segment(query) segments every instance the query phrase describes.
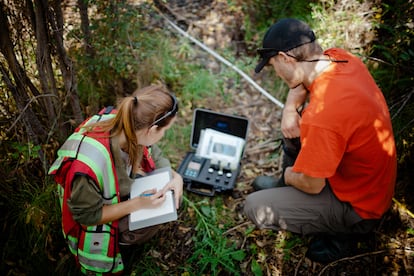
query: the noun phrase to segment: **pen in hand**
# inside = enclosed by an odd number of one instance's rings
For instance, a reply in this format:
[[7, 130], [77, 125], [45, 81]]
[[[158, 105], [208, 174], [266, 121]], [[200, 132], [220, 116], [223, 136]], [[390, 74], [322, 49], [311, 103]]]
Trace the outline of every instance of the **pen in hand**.
[[153, 189], [144, 191], [140, 194], [139, 193], [139, 197], [151, 197], [156, 196], [156, 198], [160, 198], [164, 197], [165, 193], [165, 192], [166, 191], [162, 190], [157, 191], [157, 189]]

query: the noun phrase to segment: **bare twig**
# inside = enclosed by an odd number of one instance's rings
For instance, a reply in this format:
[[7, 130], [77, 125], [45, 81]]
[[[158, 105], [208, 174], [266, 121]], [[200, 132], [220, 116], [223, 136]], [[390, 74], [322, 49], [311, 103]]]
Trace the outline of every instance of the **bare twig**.
[[404, 130], [414, 122], [414, 118], [408, 122], [404, 127], [399, 130], [398, 134], [402, 133]]
[[393, 120], [401, 111], [405, 106], [411, 97], [414, 93], [414, 89], [412, 89], [410, 93], [409, 93], [404, 101], [400, 106], [398, 110], [393, 115], [391, 119]]
[[222, 234], [225, 235], [226, 235], [231, 232], [237, 229], [247, 225], [252, 223], [249, 221], [245, 221], [247, 222], [244, 222], [229, 229]]
[[245, 235], [243, 239], [243, 241], [241, 245], [240, 249], [243, 249], [247, 240], [247, 236]]
[[330, 263], [322, 269], [318, 275], [319, 276], [323, 275], [323, 274], [327, 269], [336, 265], [341, 262], [349, 260], [353, 260], [367, 256], [376, 255], [381, 254], [386, 252], [386, 250], [381, 250], [379, 251], [369, 252], [362, 254], [357, 255], [340, 259]]
[[305, 256], [302, 256], [302, 257], [299, 261], [295, 268], [295, 273], [294, 274], [295, 276], [298, 275], [299, 268], [305, 258]]
[[383, 60], [384, 59], [381, 59], [374, 57], [362, 55], [358, 55], [360, 56], [371, 60], [385, 64], [391, 66], [396, 66], [394, 65], [393, 64]]
[[45, 94], [43, 95], [39, 95], [32, 98], [30, 100], [23, 109], [20, 113], [19, 115], [12, 124], [7, 130], [6, 133], [9, 133], [14, 127], [21, 118], [22, 117], [24, 113], [33, 101], [38, 98], [45, 97], [57, 97], [56, 95], [52, 94]]
[[276, 147], [276, 143], [279, 141], [281, 141], [281, 139], [273, 139], [271, 138], [267, 140], [257, 144], [247, 149], [246, 148], [246, 152], [254, 151], [257, 150], [261, 150], [264, 148], [268, 148], [269, 146], [273, 148], [275, 148], [280, 147], [281, 143], [279, 143]]

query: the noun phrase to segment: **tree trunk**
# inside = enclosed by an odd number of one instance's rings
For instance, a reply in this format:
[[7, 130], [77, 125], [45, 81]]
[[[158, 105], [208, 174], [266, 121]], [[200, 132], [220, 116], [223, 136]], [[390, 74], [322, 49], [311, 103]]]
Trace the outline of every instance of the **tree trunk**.
[[[15, 55], [12, 41], [10, 37], [10, 31], [4, 6], [2, 2], [0, 2], [0, 29], [2, 30], [0, 33], [0, 51], [4, 57], [5, 61], [7, 62], [7, 66], [1, 64], [2, 78], [11, 92], [17, 107], [20, 112], [22, 120], [28, 135], [33, 140], [34, 144], [39, 145], [41, 141], [45, 140], [48, 135], [38, 118], [33, 111], [31, 107], [30, 96], [29, 98], [27, 87], [34, 86], [33, 84], [27, 85], [30, 81], [25, 72], [20, 65]], [[13, 77], [13, 81], [10, 77], [11, 74]]]
[[[48, 21], [48, 1], [42, 0], [34, 0], [34, 7], [31, 5], [27, 5], [31, 8], [34, 8], [35, 21], [33, 26], [37, 43], [36, 52], [36, 61], [38, 69], [40, 84], [42, 88], [43, 94], [49, 94], [58, 95], [54, 76], [50, 51], [51, 46], [48, 31], [47, 25]], [[51, 98], [45, 98], [44, 103], [45, 110], [49, 118], [56, 118], [55, 104], [53, 102]]]
[[[88, 1], [82, 0], [78, 0], [77, 3], [79, 10], [80, 17], [81, 21], [81, 29], [83, 36], [83, 47], [85, 52], [85, 56], [90, 60], [95, 60], [96, 51], [93, 45], [91, 32], [90, 27], [90, 23], [88, 13]], [[89, 99], [88, 102], [87, 111], [88, 115], [95, 113], [99, 110], [99, 101], [95, 101], [94, 99]], [[89, 71], [90, 81], [92, 87], [98, 87], [100, 86], [99, 82], [99, 78], [93, 69]]]
[[87, 55], [93, 58], [95, 55], [95, 50], [93, 46], [92, 47], [91, 36], [92, 38], [91, 33], [89, 26], [88, 7], [87, 1], [83, 0], [78, 0], [77, 3], [79, 10], [80, 17], [81, 21], [81, 29], [84, 37], [83, 40], [83, 45], [86, 55]]
[[77, 88], [76, 74], [75, 73], [72, 61], [67, 55], [64, 47], [63, 40], [63, 17], [60, 0], [55, 0], [53, 3], [54, 17], [50, 17], [50, 23], [52, 27], [52, 30], [56, 44], [56, 51], [58, 59], [59, 66], [62, 73], [65, 87], [66, 94], [68, 95], [76, 125], [80, 124], [84, 120], [80, 104]]

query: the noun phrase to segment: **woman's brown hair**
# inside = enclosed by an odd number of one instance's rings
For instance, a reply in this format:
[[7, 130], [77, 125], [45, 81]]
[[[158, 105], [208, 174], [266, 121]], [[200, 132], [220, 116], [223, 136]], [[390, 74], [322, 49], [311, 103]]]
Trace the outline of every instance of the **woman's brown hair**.
[[119, 99], [117, 103], [117, 112], [114, 118], [96, 123], [90, 126], [89, 131], [98, 132], [110, 132], [111, 137], [116, 136], [124, 132], [127, 142], [127, 151], [130, 159], [129, 162], [134, 169], [139, 166], [142, 159], [142, 155], [143, 151], [142, 146], [138, 143], [135, 132], [140, 129], [149, 128], [154, 125], [161, 127], [168, 125], [171, 120], [176, 114], [178, 110], [178, 104], [176, 99], [168, 90], [164, 85], [152, 85], [136, 90], [132, 95]]

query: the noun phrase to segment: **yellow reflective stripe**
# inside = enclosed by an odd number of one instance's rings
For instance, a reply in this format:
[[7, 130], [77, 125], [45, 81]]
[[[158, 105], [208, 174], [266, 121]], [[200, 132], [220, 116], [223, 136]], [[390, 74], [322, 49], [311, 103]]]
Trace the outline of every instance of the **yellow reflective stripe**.
[[68, 246], [72, 254], [77, 255], [78, 249], [78, 238], [76, 237], [74, 237], [70, 235], [67, 236]]
[[86, 269], [98, 272], [111, 272], [115, 273], [119, 271], [123, 270], [123, 264], [121, 255], [119, 254], [118, 253], [116, 257], [106, 257], [106, 260], [101, 260], [96, 258], [99, 256], [88, 254], [83, 255], [79, 253], [78, 258], [81, 265]]
[[80, 144], [81, 144], [83, 136], [84, 138], [85, 136], [79, 133], [73, 133], [65, 142], [61, 147], [58, 152], [58, 156], [60, 157], [64, 157], [75, 158]]
[[112, 164], [110, 154], [105, 146], [93, 138], [77, 133], [73, 133], [67, 140], [58, 151], [59, 158], [55, 160], [49, 172], [56, 170], [60, 167], [64, 158], [74, 158], [85, 163], [88, 166], [94, 171], [98, 180], [98, 185], [100, 185], [100, 190], [103, 191], [104, 203], [106, 204], [117, 203], [118, 201], [115, 197], [116, 193], [115, 180], [112, 168]]
[[89, 119], [90, 120], [85, 121], [82, 127], [80, 128], [79, 133], [84, 133], [86, 129], [84, 127], [89, 125], [98, 121], [104, 121], [115, 117], [117, 115], [115, 114], [100, 114], [102, 115], [97, 114], [93, 116]]
[[90, 124], [94, 123], [98, 121], [104, 121], [115, 117], [117, 114], [104, 114], [100, 115], [96, 115], [92, 116], [89, 120], [85, 121], [83, 127], [80, 128], [79, 132], [75, 132], [70, 136], [61, 147], [58, 152], [58, 158], [54, 162], [49, 169], [48, 174], [51, 174], [59, 168], [61, 164], [65, 157], [74, 158], [76, 157], [77, 150], [82, 137], [86, 129], [84, 127]]
[[98, 273], [100, 273], [110, 272], [115, 273], [122, 271], [124, 267], [122, 259], [121, 254], [118, 253], [114, 260], [112, 257], [105, 261], [106, 260], [97, 260], [95, 255], [93, 256], [86, 256], [87, 254], [84, 256], [79, 254], [78, 258], [81, 265], [81, 269], [84, 273], [88, 271], [92, 271], [97, 273], [97, 274], [94, 275], [103, 275]]
[[115, 240], [110, 238], [112, 237], [111, 229], [112, 229], [110, 225], [104, 224], [105, 225], [94, 226], [90, 226], [85, 229], [84, 241], [83, 248], [79, 248], [77, 253], [79, 261], [83, 268], [87, 270], [98, 272], [114, 272], [122, 271], [124, 268], [121, 254], [118, 252], [115, 257], [109, 257], [108, 254], [109, 247], [111, 242], [115, 242]]
[[110, 200], [110, 203], [116, 203], [119, 201], [113, 197], [117, 195], [116, 190], [115, 179], [114, 174], [112, 168], [112, 164], [110, 154], [104, 145], [94, 139], [89, 137], [85, 137], [80, 147], [77, 158], [78, 160], [83, 162], [89, 166], [95, 173], [101, 186], [103, 193], [104, 200], [106, 199]]
[[58, 184], [57, 185], [57, 190], [59, 201], [61, 207], [62, 209], [63, 203], [64, 189], [62, 185]]
[[58, 157], [53, 163], [49, 169], [48, 172], [48, 174], [53, 174], [53, 172], [58, 170], [60, 167], [64, 158], [65, 157]]
[[[84, 251], [89, 252], [93, 249], [90, 248], [93, 247], [94, 242], [98, 233], [95, 233], [97, 226], [90, 226], [86, 228], [83, 241], [83, 246], [80, 246], [78, 255], [83, 255], [87, 254]], [[95, 252], [95, 254], [102, 254], [106, 255], [103, 251], [102, 253], [102, 249], [100, 248], [99, 252]], [[102, 245], [102, 239], [100, 239], [98, 245]]]
[[81, 143], [83, 135], [81, 135], [78, 133], [73, 133], [65, 142], [60, 148], [57, 153], [58, 156], [51, 166], [47, 174], [51, 174], [58, 170], [62, 164], [63, 160], [66, 158], [75, 158], [80, 143]]

